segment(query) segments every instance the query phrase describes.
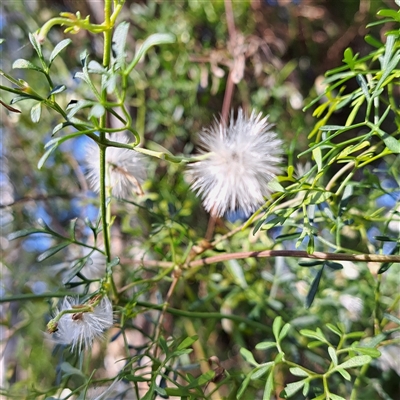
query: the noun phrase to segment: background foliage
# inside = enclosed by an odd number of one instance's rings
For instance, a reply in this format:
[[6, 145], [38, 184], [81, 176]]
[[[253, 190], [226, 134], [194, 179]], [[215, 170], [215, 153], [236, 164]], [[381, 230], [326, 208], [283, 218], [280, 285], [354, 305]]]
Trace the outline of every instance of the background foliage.
[[[398, 5], [391, 2], [362, 0], [329, 2], [305, 1], [232, 2], [232, 15], [222, 1], [157, 2], [126, 2], [117, 20], [130, 22], [126, 48], [128, 64], [149, 34], [173, 33], [177, 42], [152, 47], [129, 75], [125, 102], [142, 147], [156, 151], [166, 149], [175, 155], [193, 155], [198, 132], [222, 111], [231, 73], [237, 78], [230, 107], [260, 110], [269, 115], [286, 147], [285, 170], [279, 180], [279, 189], [246, 227], [229, 234], [243, 222], [234, 215], [217, 220], [211, 247], [202, 256], [228, 255], [217, 262], [184, 269], [171, 297], [166, 297], [174, 278], [174, 264], [182, 265], [193, 245], [203, 247], [209, 218], [192, 192], [183, 165], [149, 157], [144, 195], [112, 200], [111, 254], [120, 258], [112, 273], [119, 293], [114, 300], [116, 323], [104, 342], [97, 343], [85, 358], [44, 340], [43, 332], [59, 297], [78, 292], [84, 298], [99, 287], [84, 275], [99, 260], [81, 243], [103, 249], [102, 234], [98, 234], [100, 202], [86, 182], [85, 148], [90, 139], [83, 135], [64, 142], [50, 154], [40, 171], [37, 167], [49, 140], [75, 132], [72, 126], [53, 134], [62, 116], [31, 99], [11, 104], [22, 113], [2, 107], [1, 217], [2, 235], [2, 385], [4, 398], [151, 398], [165, 396], [187, 398], [350, 398], [395, 399], [399, 394], [399, 263], [347, 260], [325, 261], [286, 257], [231, 259], [232, 252], [273, 250], [382, 255], [399, 253], [399, 68], [400, 50]], [[47, 76], [14, 61], [21, 58], [40, 66], [40, 59], [27, 37], [61, 12], [90, 14], [92, 24], [103, 22], [103, 11], [98, 2], [57, 2], [7, 1], [1, 4], [1, 70], [25, 82], [44, 99], [49, 96]], [[85, 49], [92, 60], [102, 63], [103, 36], [82, 29], [74, 35], [63, 33], [64, 27], [54, 26], [42, 46], [44, 60], [48, 61], [55, 46], [67, 37], [73, 40], [54, 60], [50, 71], [53, 94], [64, 111], [71, 101], [94, 98], [87, 85], [75, 76], [82, 71], [81, 55]], [[229, 24], [233, 16], [240, 52], [235, 54]], [[16, 94], [1, 90], [1, 101], [8, 106]], [[76, 116], [85, 121], [94, 108], [79, 110]], [[96, 85], [101, 85], [101, 74], [90, 74]], [[4, 78], [0, 85], [16, 88]], [[118, 125], [109, 117], [108, 126]]]

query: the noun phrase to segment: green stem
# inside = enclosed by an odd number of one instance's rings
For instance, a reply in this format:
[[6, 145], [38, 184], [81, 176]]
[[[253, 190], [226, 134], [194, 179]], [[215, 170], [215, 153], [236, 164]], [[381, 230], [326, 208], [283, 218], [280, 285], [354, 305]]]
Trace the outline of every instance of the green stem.
[[235, 315], [231, 314], [223, 314], [216, 312], [203, 312], [187, 311], [166, 307], [162, 304], [155, 304], [148, 302], [141, 301], [137, 301], [136, 304], [147, 309], [164, 310], [170, 314], [180, 316], [191, 318], [216, 319], [228, 319], [239, 323], [243, 323], [254, 328], [264, 332], [270, 332], [270, 327], [252, 320]]

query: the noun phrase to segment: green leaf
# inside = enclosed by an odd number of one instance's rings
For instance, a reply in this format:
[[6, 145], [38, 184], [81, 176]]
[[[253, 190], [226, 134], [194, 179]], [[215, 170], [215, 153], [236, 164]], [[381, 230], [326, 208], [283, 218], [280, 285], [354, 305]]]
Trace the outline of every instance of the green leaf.
[[333, 363], [336, 367], [338, 364], [338, 360], [336, 352], [334, 348], [330, 346], [328, 348], [328, 352], [330, 357], [333, 362]]
[[88, 118], [89, 119], [92, 117], [99, 118], [103, 116], [106, 110], [105, 110], [104, 106], [100, 104], [95, 104], [91, 109], [89, 113]]
[[322, 131], [337, 131], [346, 128], [345, 126], [333, 125], [325, 125], [319, 128]]
[[283, 327], [279, 334], [279, 336], [278, 340], [281, 341], [286, 337], [288, 333], [291, 328], [291, 325], [288, 323], [286, 323]]
[[41, 262], [52, 256], [66, 247], [71, 243], [69, 242], [66, 242], [62, 243], [49, 249], [42, 253], [37, 257], [37, 261], [40, 262]]
[[380, 357], [381, 353], [380, 351], [374, 348], [365, 347], [361, 347], [359, 346], [357, 347], [352, 347], [354, 350], [364, 355], [367, 355], [373, 358], [377, 358]]
[[366, 81], [363, 75], [359, 74], [357, 74], [356, 78], [357, 82], [361, 88], [364, 95], [368, 102], [370, 100], [370, 96], [368, 86]]
[[211, 381], [215, 376], [215, 371], [211, 370], [210, 370], [205, 373], [201, 375], [197, 378], [192, 380], [190, 383], [190, 384], [185, 387], [186, 389], [190, 389], [201, 386]]
[[250, 351], [245, 348], [242, 347], [240, 350], [240, 353], [242, 356], [246, 361], [254, 366], [258, 367], [260, 364], [256, 362], [253, 355]]
[[155, 385], [154, 388], [155, 391], [161, 396], [165, 398], [166, 398], [167, 394], [166, 390], [157, 385]]
[[391, 136], [386, 133], [383, 133], [385, 134], [380, 135], [387, 148], [391, 151], [396, 154], [399, 154], [400, 152], [400, 140], [398, 140]]
[[310, 308], [313, 302], [315, 297], [318, 290], [319, 285], [324, 269], [325, 263], [319, 270], [312, 283], [309, 291], [306, 298], [306, 308]]
[[384, 56], [381, 60], [381, 69], [384, 70], [387, 68], [390, 61], [391, 55], [392, 57], [392, 52], [395, 41], [395, 36], [393, 35], [389, 35], [387, 38], [385, 46], [385, 51]]
[[343, 269], [343, 265], [339, 263], [330, 261], [326, 261], [325, 264], [330, 268], [334, 270], [339, 270]]
[[175, 35], [168, 33], [157, 33], [149, 36], [143, 43], [137, 52], [134, 58], [127, 69], [127, 74], [137, 65], [140, 60], [152, 46], [163, 44], [168, 44], [175, 43], [176, 39]]
[[340, 368], [344, 369], [357, 367], [362, 366], [371, 362], [372, 358], [368, 355], [363, 355], [361, 356], [356, 356], [352, 358], [337, 366], [335, 369], [336, 370]]
[[339, 369], [335, 370], [339, 373], [347, 380], [349, 381], [351, 380], [351, 376], [350, 375], [345, 369], [339, 368]]
[[32, 122], [36, 123], [39, 122], [41, 115], [41, 102], [38, 102], [37, 104], [32, 107], [30, 115], [31, 117]]
[[273, 333], [276, 340], [277, 341], [278, 341], [279, 335], [280, 330], [282, 325], [282, 318], [281, 316], [277, 316], [274, 321], [272, 327]]
[[46, 161], [50, 155], [58, 146], [57, 144], [46, 150], [46, 151], [40, 159], [38, 163], [38, 169], [40, 170], [43, 166]]
[[244, 289], [245, 289], [249, 286], [248, 285], [246, 281], [244, 272], [241, 265], [240, 264], [237, 260], [229, 260], [227, 264], [227, 267], [230, 273], [231, 273], [236, 284]]
[[334, 333], [338, 335], [340, 337], [342, 337], [342, 333], [343, 334], [340, 330], [340, 329], [333, 325], [329, 323], [328, 324], [327, 322], [326, 327], [329, 329]]
[[98, 74], [102, 74], [106, 72], [106, 69], [100, 64], [96, 61], [95, 60], [91, 60], [88, 65], [88, 72], [91, 73]]
[[368, 44], [374, 47], [379, 48], [383, 46], [383, 45], [380, 41], [376, 39], [372, 36], [370, 35], [366, 35], [364, 39]]
[[23, 59], [18, 59], [12, 64], [12, 68], [15, 69], [29, 69], [41, 72], [45, 72], [42, 69], [31, 62], [27, 60]]
[[301, 380], [296, 382], [290, 383], [285, 386], [284, 392], [286, 397], [289, 397], [293, 395], [297, 392], [304, 386], [305, 382], [305, 380]]
[[322, 332], [318, 327], [317, 330], [318, 331], [314, 331], [306, 329], [300, 330], [300, 334], [306, 337], [312, 338], [324, 343], [328, 343], [327, 339], [325, 337]]
[[66, 90], [66, 86], [64, 85], [59, 85], [55, 87], [54, 87], [51, 92], [50, 92], [48, 97], [51, 97], [49, 96], [53, 95], [61, 93]]
[[319, 204], [326, 201], [328, 199], [332, 196], [332, 192], [322, 191], [313, 190], [309, 191], [306, 198], [303, 203], [304, 205], [315, 204]]
[[113, 35], [112, 44], [112, 48], [116, 62], [117, 66], [123, 66], [125, 62], [126, 53], [125, 55], [126, 40], [128, 33], [130, 24], [126, 22], [121, 22], [116, 28]]
[[400, 12], [390, 9], [382, 9], [377, 12], [377, 15], [384, 17], [389, 17], [394, 19], [395, 21], [400, 22]]
[[180, 350], [185, 349], [189, 347], [198, 340], [198, 335], [194, 335], [186, 338], [181, 342], [177, 348], [177, 350]]
[[86, 377], [80, 369], [75, 368], [70, 364], [66, 362], [62, 362], [60, 366], [61, 370], [65, 373], [63, 375], [64, 377], [68, 376], [77, 375], [81, 377], [86, 381]]
[[309, 375], [309, 374], [301, 368], [297, 367], [294, 367], [289, 369], [291, 374], [295, 376], [304, 377], [310, 376]]
[[316, 147], [312, 152], [313, 157], [316, 163], [318, 168], [318, 172], [320, 172], [322, 169], [322, 156], [321, 147]]
[[58, 56], [61, 51], [69, 45], [72, 41], [72, 40], [68, 38], [63, 40], [56, 45], [51, 54], [49, 60], [49, 67], [50, 67], [55, 58]]
[[346, 399], [338, 395], [331, 393], [329, 393], [329, 399], [334, 400], [346, 400]]
[[344, 52], [344, 57], [343, 61], [349, 66], [349, 68], [353, 70], [354, 68], [354, 58], [353, 52], [351, 48], [346, 48]]
[[276, 342], [260, 342], [254, 347], [258, 350], [263, 350], [268, 349], [274, 347], [276, 347]]
[[27, 228], [29, 229], [25, 229], [13, 232], [8, 235], [7, 238], [9, 241], [24, 237], [28, 236], [32, 234], [41, 233], [47, 233], [47, 232], [41, 229], [33, 228]]
[[270, 400], [274, 387], [273, 377], [274, 379], [273, 367], [269, 374], [267, 379], [266, 384], [264, 389], [263, 400]]
[[111, 273], [112, 269], [116, 266], [120, 264], [120, 260], [119, 257], [115, 257], [111, 262], [107, 263], [106, 269], [107, 271], [107, 273]]
[[251, 380], [255, 380], [261, 378], [274, 364], [274, 362], [271, 362], [261, 365], [252, 371]]
[[393, 315], [388, 313], [384, 313], [383, 316], [385, 318], [395, 323], [400, 326], [400, 319], [397, 317]]
[[29, 33], [29, 39], [31, 43], [39, 57], [39, 58], [43, 63], [44, 61], [44, 60], [42, 52], [40, 43], [37, 40], [35, 35], [31, 33]]
[[250, 382], [252, 373], [251, 371], [246, 377], [244, 381], [242, 383], [238, 391], [237, 390], [236, 398], [237, 400], [241, 399], [241, 398], [245, 392], [246, 389]]

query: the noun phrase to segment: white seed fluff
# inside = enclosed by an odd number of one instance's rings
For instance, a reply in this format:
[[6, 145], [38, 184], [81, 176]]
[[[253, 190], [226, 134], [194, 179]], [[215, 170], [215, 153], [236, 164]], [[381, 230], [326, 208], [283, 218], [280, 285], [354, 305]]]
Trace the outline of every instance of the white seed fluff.
[[209, 128], [202, 130], [200, 138], [200, 143], [203, 149], [200, 154], [210, 153], [209, 157], [189, 165], [192, 176], [192, 187], [201, 197], [206, 210], [216, 216], [222, 216], [227, 211], [243, 210], [247, 215], [253, 212], [264, 203], [264, 197], [270, 195], [271, 191], [268, 185], [280, 172], [279, 164], [282, 159], [282, 142], [274, 131], [269, 130], [273, 126], [267, 122], [268, 117], [262, 118], [262, 112], [257, 115], [254, 110], [248, 118], [240, 108], [236, 121], [231, 114], [229, 125], [217, 122]]
[[[132, 191], [141, 192], [141, 183], [145, 180], [146, 174], [144, 162], [144, 157], [136, 151], [123, 148], [109, 147], [106, 151], [106, 186], [112, 186], [112, 195], [119, 198], [127, 197]], [[86, 176], [91, 187], [97, 194], [100, 190], [100, 152], [96, 143], [90, 142], [86, 150], [86, 156], [85, 160], [87, 169]], [[117, 142], [128, 144], [130, 140], [123, 134], [115, 134], [111, 139]]]
[[[57, 329], [54, 335], [55, 340], [60, 343], [71, 345], [72, 349], [76, 348], [80, 351], [91, 346], [95, 338], [101, 338], [104, 331], [113, 325], [113, 316], [112, 305], [107, 297], [103, 297], [98, 305], [94, 307], [93, 312], [81, 312], [76, 307], [76, 313], [70, 313], [64, 314], [58, 322]], [[70, 297], [65, 297], [60, 311], [73, 309], [73, 306], [79, 305], [78, 299]]]

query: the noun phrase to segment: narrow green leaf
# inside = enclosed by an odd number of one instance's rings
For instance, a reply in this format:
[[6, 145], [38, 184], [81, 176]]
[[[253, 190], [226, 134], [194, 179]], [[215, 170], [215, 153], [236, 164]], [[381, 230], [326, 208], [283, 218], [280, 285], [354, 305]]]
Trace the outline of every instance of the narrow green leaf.
[[37, 261], [40, 262], [41, 262], [52, 256], [66, 247], [71, 243], [69, 242], [66, 242], [62, 243], [49, 249], [42, 253], [37, 257]]
[[330, 346], [328, 348], [328, 352], [330, 357], [333, 362], [333, 363], [336, 367], [338, 364], [338, 360], [336, 352], [334, 348]]
[[345, 379], [349, 381], [351, 380], [351, 376], [350, 375], [345, 369], [340, 368], [339, 367], [336, 371], [342, 375]]
[[372, 36], [370, 35], [366, 35], [364, 39], [368, 44], [374, 47], [379, 48], [383, 46], [383, 45], [380, 41], [376, 39]]
[[161, 396], [165, 398], [166, 398], [167, 394], [166, 390], [157, 385], [156, 384], [154, 388], [157, 393]]
[[107, 263], [106, 270], [107, 268], [107, 273], [110, 273], [114, 267], [120, 264], [120, 260], [119, 257], [115, 257], [110, 263]]
[[397, 317], [393, 315], [388, 313], [384, 313], [383, 316], [385, 318], [395, 323], [400, 326], [400, 318]]
[[189, 347], [198, 340], [198, 335], [193, 335], [195, 336], [188, 337], [183, 340], [179, 345], [177, 348], [177, 350], [180, 350], [185, 349]]
[[89, 119], [92, 117], [99, 118], [103, 116], [105, 112], [105, 107], [100, 104], [96, 104], [96, 105], [92, 107], [89, 113], [88, 118]]
[[13, 98], [10, 102], [10, 104], [14, 104], [18, 102], [31, 99], [30, 96], [24, 95], [19, 95], [21, 96], [17, 96]]
[[271, 368], [274, 363], [275, 362], [269, 362], [269, 363], [261, 365], [255, 369], [253, 371], [251, 378], [251, 380], [255, 380], [260, 378], [267, 373], [267, 371]]
[[309, 374], [301, 368], [297, 367], [294, 367], [289, 369], [291, 374], [295, 376], [304, 377], [310, 376], [309, 375]]
[[387, 148], [393, 152], [393, 153], [398, 154], [400, 153], [400, 140], [394, 138], [386, 133], [381, 136], [381, 137]]
[[57, 147], [57, 145], [55, 145], [46, 150], [46, 151], [40, 159], [38, 163], [38, 169], [40, 170], [43, 166], [46, 161], [50, 155]]
[[142, 45], [136, 53], [134, 58], [127, 69], [128, 73], [135, 67], [140, 60], [152, 46], [163, 44], [170, 44], [175, 42], [176, 38], [173, 34], [165, 33], [157, 33], [151, 35], [144, 41]]
[[319, 270], [312, 283], [309, 291], [306, 298], [306, 308], [310, 308], [313, 302], [315, 297], [318, 290], [319, 285], [324, 269], [324, 268], [325, 263]]
[[342, 336], [342, 332], [335, 326], [329, 323], [328, 324], [327, 322], [326, 327], [329, 329], [334, 333], [340, 337]]
[[352, 347], [352, 349], [364, 355], [367, 355], [373, 358], [377, 358], [380, 357], [381, 353], [380, 351], [374, 348], [364, 347], [356, 346], [358, 347]]
[[368, 102], [370, 100], [370, 96], [368, 86], [366, 81], [363, 75], [359, 74], [357, 74], [356, 78], [357, 82], [361, 88], [364, 95]]
[[300, 390], [304, 386], [305, 382], [305, 380], [301, 380], [296, 382], [290, 383], [285, 386], [284, 392], [287, 398], [293, 395]]
[[124, 21], [117, 26], [114, 32], [112, 42], [112, 48], [114, 56], [116, 60], [117, 65], [120, 66], [124, 65], [125, 61], [126, 53], [125, 55], [126, 40], [128, 33], [130, 24]]
[[58, 56], [61, 51], [69, 45], [72, 41], [72, 40], [68, 38], [63, 40], [56, 45], [51, 54], [49, 60], [49, 67], [50, 67], [55, 58]]
[[331, 393], [329, 393], [329, 398], [332, 400], [346, 400], [346, 399], [338, 395]]
[[240, 353], [245, 360], [249, 363], [256, 367], [260, 365], [258, 364], [254, 358], [253, 354], [248, 350], [247, 349], [242, 347], [240, 350]]
[[312, 267], [321, 265], [325, 262], [321, 260], [312, 261], [308, 261], [308, 260], [306, 261], [299, 261], [298, 264], [299, 266], [304, 267]]
[[279, 334], [279, 336], [278, 340], [281, 341], [286, 337], [288, 333], [291, 328], [291, 325], [288, 323], [286, 323], [283, 327]]
[[273, 368], [272, 368], [268, 376], [264, 390], [263, 399], [264, 400], [270, 400], [271, 398], [272, 393], [274, 389], [274, 385], [273, 378], [274, 377]]
[[35, 35], [31, 33], [29, 33], [29, 39], [31, 43], [42, 62], [44, 62], [44, 60], [42, 52], [40, 43], [37, 40]]
[[39, 102], [33, 106], [30, 114], [32, 122], [36, 123], [39, 122], [41, 115], [41, 102]]
[[276, 347], [276, 342], [260, 342], [254, 347], [258, 350], [265, 350], [274, 347]]
[[246, 389], [250, 382], [252, 373], [251, 371], [246, 377], [244, 381], [242, 383], [236, 395], [236, 399], [239, 400], [241, 399], [244, 394]]
[[302, 393], [304, 397], [306, 397], [308, 393], [310, 388], [310, 384], [309, 381], [306, 381], [304, 386], [303, 389]]
[[339, 263], [330, 261], [326, 261], [325, 264], [330, 268], [334, 270], [339, 270], [343, 269], [343, 265]]
[[274, 336], [276, 340], [277, 341], [278, 341], [279, 335], [280, 330], [282, 325], [282, 318], [281, 316], [277, 316], [274, 321], [273, 324], [272, 328]]
[[335, 125], [325, 125], [319, 128], [322, 131], [338, 131], [347, 127], [343, 126]]
[[320, 172], [322, 169], [322, 156], [321, 147], [316, 147], [312, 152], [313, 157], [316, 163], [318, 168], [318, 172]]
[[54, 87], [52, 91], [49, 94], [49, 98], [52, 94], [53, 95], [61, 93], [66, 90], [66, 86], [64, 85], [59, 85], [55, 87]]
[[33, 228], [27, 228], [29, 229], [25, 229], [13, 232], [8, 235], [7, 238], [9, 241], [24, 237], [28, 236], [32, 234], [41, 233], [47, 233], [47, 232], [41, 229]]
[[300, 330], [300, 334], [306, 337], [316, 339], [321, 342], [327, 343], [327, 341], [325, 337], [322, 333], [322, 332], [318, 327], [318, 331], [314, 331], [306, 329]]
[[[390, 59], [392, 55], [392, 52], [395, 41], [395, 36], [393, 35], [389, 35], [387, 38], [385, 46], [385, 52], [383, 57], [381, 61], [381, 66], [382, 70], [385, 70], [387, 67], [389, 63]], [[385, 10], [380, 10], [383, 11]]]
[[42, 69], [31, 62], [27, 60], [23, 59], [18, 59], [12, 64], [12, 68], [15, 69], [29, 69], [41, 72], [43, 72], [43, 70]]
[[91, 60], [88, 65], [88, 72], [91, 73], [98, 74], [102, 74], [106, 72], [106, 69], [100, 64], [96, 61], [95, 60]]
[[[191, 384], [190, 384], [188, 388], [192, 388], [196, 386], [201, 386], [211, 381], [215, 376], [215, 371], [211, 370], [210, 370], [205, 373], [201, 375]], [[195, 383], [195, 385], [192, 384]]]
[[372, 358], [368, 355], [363, 355], [361, 356], [356, 356], [352, 358], [337, 366], [335, 369], [336, 370], [340, 368], [344, 369], [357, 367], [362, 366], [371, 362]]
[[343, 61], [348, 65], [350, 69], [354, 69], [354, 57], [353, 52], [351, 48], [346, 48], [344, 52], [344, 57]]
[[86, 381], [86, 377], [82, 371], [81, 370], [74, 367], [70, 364], [67, 362], [62, 362], [60, 366], [61, 370], [64, 372], [63, 376], [68, 376], [77, 375], [84, 379], [84, 381]]

